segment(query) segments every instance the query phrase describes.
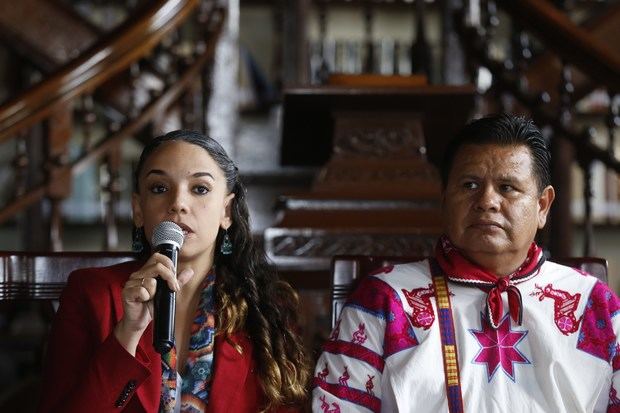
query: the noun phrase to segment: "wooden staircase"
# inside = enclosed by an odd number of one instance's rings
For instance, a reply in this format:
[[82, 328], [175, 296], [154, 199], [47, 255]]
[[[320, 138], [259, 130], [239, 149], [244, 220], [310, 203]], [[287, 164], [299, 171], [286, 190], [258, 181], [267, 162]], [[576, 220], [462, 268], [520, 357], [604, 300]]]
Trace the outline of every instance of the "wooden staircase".
[[31, 62], [46, 75], [51, 73], [76, 58], [94, 44], [102, 36], [102, 31], [79, 15], [76, 11], [59, 1], [36, 0], [6, 1], [2, 2], [2, 13], [0, 13], [0, 36], [5, 44], [27, 61]]
[[[68, 59], [64, 61], [46, 48], [46, 42], [41, 40], [42, 32], [36, 29], [19, 31], [17, 27], [12, 27], [10, 19], [0, 22], [0, 33], [11, 32], [10, 40], [19, 39], [18, 46], [27, 45], [22, 51], [41, 71], [50, 73], [44, 79], [0, 106], [0, 144], [14, 143], [15, 153], [12, 164], [12, 196], [0, 201], [0, 223], [15, 219], [24, 226], [26, 234], [30, 223], [35, 223], [37, 234], [50, 234], [47, 238], [26, 240], [26, 249], [62, 250], [62, 223], [61, 204], [71, 193], [72, 177], [103, 161], [102, 197], [107, 200], [104, 213], [106, 249], [117, 249], [116, 210], [122, 185], [119, 174], [121, 166], [123, 141], [132, 137], [144, 140], [161, 130], [165, 122], [172, 120], [183, 127], [207, 130], [206, 108], [210, 92], [209, 70], [225, 15], [218, 2], [209, 0], [160, 0], [153, 2], [144, 2], [119, 27], [108, 33], [100, 33], [61, 3], [47, 2], [43, 9], [56, 7], [50, 14], [59, 20], [52, 25], [41, 29], [56, 33], [49, 36], [59, 41], [65, 38], [82, 37], [69, 43]], [[30, 0], [8, 8], [14, 17], [25, 14], [38, 7], [36, 0]]]
[[[620, 122], [619, 98], [620, 82], [620, 54], [618, 43], [612, 35], [618, 31], [619, 8], [617, 3], [609, 2], [606, 12], [593, 19], [593, 23], [582, 27], [571, 20], [566, 12], [545, 1], [527, 0], [518, 2], [502, 1], [483, 1], [481, 19], [474, 20], [463, 14], [459, 16], [458, 30], [464, 45], [472, 77], [476, 78], [481, 68], [490, 71], [492, 83], [481, 95], [481, 113], [487, 110], [525, 113], [532, 117], [544, 130], [550, 140], [553, 153], [552, 183], [556, 188], [556, 198], [551, 213], [551, 221], [542, 241], [555, 257], [573, 255], [573, 214], [571, 210], [573, 184], [570, 172], [574, 163], [578, 164], [583, 177], [583, 225], [585, 236], [583, 255], [587, 256], [595, 254], [593, 234], [592, 203], [593, 190], [592, 173], [594, 164], [605, 165], [612, 202], [619, 202], [618, 192], [620, 167], [615, 136]], [[514, 43], [501, 57], [497, 51], [500, 35], [496, 32], [499, 22], [498, 7], [505, 12], [513, 31], [509, 36], [522, 40]], [[579, 109], [580, 100], [594, 89], [608, 96], [607, 103], [586, 113]]]

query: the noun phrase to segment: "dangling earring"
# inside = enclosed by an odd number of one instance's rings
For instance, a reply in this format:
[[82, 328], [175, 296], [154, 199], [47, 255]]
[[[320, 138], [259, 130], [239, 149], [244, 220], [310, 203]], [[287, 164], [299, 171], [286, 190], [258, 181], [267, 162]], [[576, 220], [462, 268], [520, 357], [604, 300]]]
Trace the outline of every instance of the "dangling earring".
[[139, 228], [134, 226], [132, 232], [132, 251], [138, 253], [139, 253], [143, 252], [144, 248], [144, 242], [143, 227], [139, 227]]
[[229, 236], [227, 232], [227, 230], [225, 230], [225, 234], [222, 241], [220, 248], [220, 252], [224, 255], [228, 255], [232, 254], [233, 249], [233, 245]]

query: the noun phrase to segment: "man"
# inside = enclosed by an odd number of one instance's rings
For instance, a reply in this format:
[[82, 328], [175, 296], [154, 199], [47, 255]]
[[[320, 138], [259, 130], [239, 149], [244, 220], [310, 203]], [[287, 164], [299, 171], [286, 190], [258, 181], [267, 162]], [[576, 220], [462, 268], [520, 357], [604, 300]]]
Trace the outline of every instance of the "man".
[[442, 170], [444, 235], [438, 241], [434, 257], [423, 261], [384, 268], [377, 274], [365, 278], [349, 299], [317, 365], [313, 394], [313, 411], [373, 412], [620, 412], [620, 373], [620, 356], [618, 340], [620, 300], [605, 284], [576, 270], [547, 261], [534, 241], [537, 230], [544, 226], [554, 195], [549, 172], [550, 155], [540, 131], [527, 119], [500, 115], [481, 119], [468, 124], [447, 149]]

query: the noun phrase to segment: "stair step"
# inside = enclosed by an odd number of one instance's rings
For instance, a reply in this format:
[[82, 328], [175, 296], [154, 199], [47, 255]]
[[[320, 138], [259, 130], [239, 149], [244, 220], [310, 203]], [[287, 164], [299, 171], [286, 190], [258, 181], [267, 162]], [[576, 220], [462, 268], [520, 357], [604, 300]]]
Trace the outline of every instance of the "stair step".
[[0, 18], [0, 35], [21, 54], [35, 64], [44, 72], [48, 73], [58, 68], [77, 56], [95, 43], [99, 36], [97, 29], [67, 7], [56, 1], [42, 0], [21, 0], [17, 1], [4, 1]]

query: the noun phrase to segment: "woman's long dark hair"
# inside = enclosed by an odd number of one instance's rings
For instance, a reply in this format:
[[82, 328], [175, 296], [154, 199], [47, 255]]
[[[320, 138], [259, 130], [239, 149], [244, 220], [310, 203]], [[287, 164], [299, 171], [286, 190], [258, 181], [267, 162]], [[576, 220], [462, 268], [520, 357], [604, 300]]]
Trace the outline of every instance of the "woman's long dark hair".
[[[182, 141], [196, 145], [207, 151], [224, 173], [228, 191], [235, 194], [232, 204], [232, 224], [227, 232], [233, 245], [233, 252], [229, 255], [220, 254], [220, 248], [225, 232], [220, 228], [216, 241], [214, 263], [216, 273], [217, 327], [218, 334], [225, 334], [227, 340], [234, 332], [245, 331], [253, 345], [259, 377], [266, 399], [265, 410], [287, 405], [300, 405], [307, 398], [307, 384], [310, 377], [308, 362], [301, 339], [295, 330], [298, 325], [297, 313], [298, 297], [289, 284], [278, 279], [275, 269], [268, 263], [263, 251], [254, 244], [250, 228], [245, 189], [239, 178], [238, 169], [219, 143], [213, 139], [196, 132], [179, 130], [154, 138], [144, 148], [135, 172], [135, 190], [138, 194], [138, 179], [145, 162], [156, 148], [167, 141]], [[143, 231], [138, 231], [139, 236], [144, 236]], [[235, 345], [240, 352], [240, 347]]]

